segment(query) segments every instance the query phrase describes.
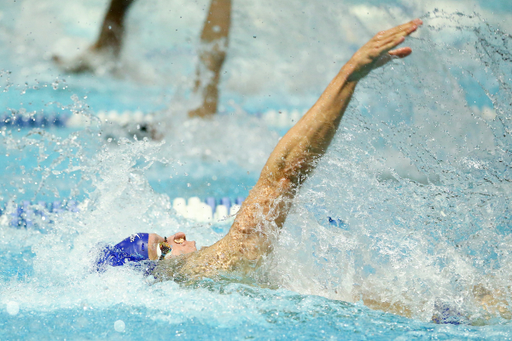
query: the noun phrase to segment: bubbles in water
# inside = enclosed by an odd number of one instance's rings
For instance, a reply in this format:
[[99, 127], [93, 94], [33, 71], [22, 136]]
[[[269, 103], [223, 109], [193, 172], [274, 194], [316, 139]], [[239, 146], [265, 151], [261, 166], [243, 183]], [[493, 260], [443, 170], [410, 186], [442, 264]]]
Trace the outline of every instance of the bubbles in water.
[[76, 324], [79, 328], [83, 328], [87, 326], [88, 324], [88, 319], [84, 317], [80, 317], [76, 319]]
[[117, 320], [114, 324], [114, 328], [117, 332], [121, 333], [125, 332], [125, 325], [124, 321], [120, 320]]
[[6, 309], [8, 313], [8, 314], [13, 316], [18, 314], [19, 312], [19, 304], [16, 302], [11, 301], [6, 304]]

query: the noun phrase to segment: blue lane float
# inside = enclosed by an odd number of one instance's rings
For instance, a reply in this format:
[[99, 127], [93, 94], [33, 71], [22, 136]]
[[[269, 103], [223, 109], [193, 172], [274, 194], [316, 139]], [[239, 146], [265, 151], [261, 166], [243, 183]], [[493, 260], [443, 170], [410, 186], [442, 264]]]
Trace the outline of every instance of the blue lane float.
[[66, 114], [54, 113], [49, 114], [43, 113], [28, 114], [15, 112], [11, 112], [0, 115], [0, 128], [4, 127], [19, 128], [38, 128], [61, 127], [66, 127], [69, 117], [70, 116]]
[[[8, 220], [8, 225], [17, 228], [34, 228], [40, 221], [52, 223], [54, 219], [64, 212], [79, 212], [79, 207], [80, 203], [74, 200], [60, 201], [56, 200], [51, 202], [40, 201], [36, 203], [29, 201], [23, 201], [19, 203], [0, 204], [0, 217], [6, 217]], [[222, 220], [237, 212], [245, 199], [244, 197], [237, 197], [233, 201], [228, 197], [217, 198], [211, 197], [207, 197], [202, 201], [198, 197], [194, 197], [187, 200], [183, 198], [175, 198], [173, 207], [178, 214], [186, 218], [203, 222], [210, 222]], [[185, 206], [181, 208], [176, 206], [176, 202], [185, 203]], [[206, 214], [200, 208], [208, 207]]]
[[[71, 115], [68, 113], [61, 113], [57, 112], [51, 113], [27, 113], [14, 110], [0, 114], [0, 127], [31, 128], [68, 127], [78, 128], [87, 126], [91, 119], [83, 115]], [[303, 115], [306, 111], [297, 109], [289, 110], [272, 110], [261, 113], [256, 113], [255, 116], [260, 118], [270, 127], [286, 129], [294, 125]], [[151, 123], [155, 116], [151, 114], [145, 114], [140, 111], [125, 111], [121, 113], [115, 110], [107, 111], [109, 112], [99, 110], [95, 115], [103, 122], [108, 121], [123, 126], [131, 122], [145, 124]]]
[[[80, 203], [74, 200], [60, 201], [56, 200], [51, 202], [40, 201], [36, 203], [29, 201], [23, 201], [18, 204], [11, 203], [8, 205], [0, 204], [0, 219], [3, 215], [7, 219], [8, 225], [15, 228], [37, 228], [41, 222], [52, 224], [57, 217], [64, 212], [71, 212], [76, 213], [80, 211], [79, 207]], [[229, 220], [235, 215], [245, 199], [244, 197], [237, 197], [233, 200], [228, 197], [214, 198], [216, 197], [207, 197], [203, 200], [197, 197], [187, 198], [177, 198], [173, 200], [173, 208], [176, 214], [185, 218], [199, 222], [209, 223]], [[338, 228], [342, 230], [348, 230], [350, 226], [341, 219], [328, 216], [325, 222], [330, 226]]]
[[72, 199], [66, 202], [58, 201], [49, 202], [40, 201], [36, 203], [29, 201], [23, 201], [19, 204], [9, 205], [9, 208], [2, 204], [2, 209], [0, 209], [0, 216], [7, 215], [8, 217], [9, 226], [19, 228], [31, 228], [35, 227], [37, 221], [46, 221], [53, 223], [52, 217], [60, 214], [65, 211], [78, 212], [78, 203]]

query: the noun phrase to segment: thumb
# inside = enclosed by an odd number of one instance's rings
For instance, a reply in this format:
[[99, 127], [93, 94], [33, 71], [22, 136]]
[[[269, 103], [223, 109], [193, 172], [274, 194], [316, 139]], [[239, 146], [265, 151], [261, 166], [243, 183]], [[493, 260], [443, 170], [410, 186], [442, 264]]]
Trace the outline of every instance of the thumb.
[[389, 54], [390, 55], [402, 58], [406, 57], [412, 53], [412, 49], [409, 47], [405, 47], [397, 49], [388, 52]]
[[384, 65], [393, 59], [402, 58], [406, 57], [412, 53], [412, 49], [409, 47], [405, 47], [397, 49], [389, 51], [389, 52], [381, 56], [376, 62], [376, 67], [380, 67]]

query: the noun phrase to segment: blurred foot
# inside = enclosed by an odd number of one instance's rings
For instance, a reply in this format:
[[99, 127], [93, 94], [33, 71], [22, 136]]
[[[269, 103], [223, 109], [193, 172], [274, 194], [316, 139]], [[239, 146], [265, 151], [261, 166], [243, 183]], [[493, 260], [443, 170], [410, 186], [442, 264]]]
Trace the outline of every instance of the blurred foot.
[[58, 55], [52, 56], [52, 59], [61, 70], [70, 73], [81, 73], [88, 72], [98, 74], [112, 73], [118, 66], [118, 58], [116, 53], [110, 49], [98, 49], [93, 45], [84, 52], [70, 59], [65, 59]]

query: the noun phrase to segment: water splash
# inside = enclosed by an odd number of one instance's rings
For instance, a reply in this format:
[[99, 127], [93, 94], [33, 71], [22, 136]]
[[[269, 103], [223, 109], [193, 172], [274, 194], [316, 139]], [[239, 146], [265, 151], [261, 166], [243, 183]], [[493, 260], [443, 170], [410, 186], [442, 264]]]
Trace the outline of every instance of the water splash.
[[[398, 63], [373, 74], [356, 92], [357, 104], [351, 108], [332, 148], [296, 202], [296, 213], [289, 220], [283, 234], [274, 273], [285, 286], [303, 293], [321, 293], [327, 297], [357, 302], [367, 296], [390, 303], [404, 304], [412, 308], [413, 316], [427, 320], [431, 318], [437, 302], [447, 302], [476, 320], [486, 316], [475, 293], [481, 285], [491, 292], [504, 294], [503, 306], [508, 309], [511, 247], [510, 230], [510, 136], [508, 127], [511, 115], [507, 107], [510, 100], [509, 57], [510, 36], [482, 21], [478, 15], [449, 14], [437, 12], [423, 20], [434, 23], [421, 38], [411, 42], [415, 55], [405, 63]], [[493, 115], [482, 115], [485, 109], [475, 107], [459, 84], [472, 81], [471, 90], [484, 92], [492, 103]], [[447, 34], [456, 29], [464, 38], [454, 45], [444, 43], [440, 44], [429, 38], [430, 34]], [[330, 226], [326, 216], [344, 220], [343, 229]], [[300, 256], [293, 259], [284, 255], [292, 246]], [[482, 69], [487, 73], [483, 79], [475, 74]]]
[[[22, 166], [31, 174], [11, 178], [19, 193], [6, 190], [0, 194], [6, 200], [16, 200], [23, 192], [63, 194], [59, 184], [74, 188], [70, 195], [90, 199], [80, 213], [63, 212], [48, 232], [22, 231], [2, 226], [4, 248], [13, 255], [20, 251], [34, 271], [6, 281], [1, 293], [1, 303], [16, 302], [23, 311], [100, 310], [108, 311], [118, 305], [149, 313], [151, 320], [179, 323], [197, 318], [217, 326], [242, 326], [249, 320], [266, 327], [275, 323], [307, 319], [334, 311], [334, 318], [354, 319], [362, 315], [383, 320], [389, 317], [368, 311], [362, 307], [304, 295], [321, 295], [331, 299], [358, 302], [364, 295], [407, 306], [416, 318], [429, 322], [438, 302], [445, 302], [475, 319], [488, 317], [474, 297], [479, 284], [489, 290], [507, 292], [510, 279], [510, 161], [509, 35], [482, 20], [481, 16], [436, 11], [422, 17], [427, 23], [417, 38], [409, 40], [416, 53], [405, 61], [397, 61], [362, 82], [337, 138], [316, 172], [303, 189], [276, 246], [273, 259], [265, 265], [265, 281], [301, 294], [224, 283], [212, 289], [206, 284], [192, 290], [170, 283], [152, 283], [131, 268], [112, 269], [101, 275], [88, 272], [90, 249], [99, 241], [116, 242], [132, 232], [149, 229], [162, 234], [181, 229], [205, 246], [221, 237], [206, 226], [194, 226], [176, 217], [170, 209], [169, 196], [154, 192], [148, 181], [164, 174], [188, 181], [192, 170], [204, 174], [211, 168], [220, 173], [229, 164], [237, 172], [258, 172], [278, 137], [246, 115], [218, 117], [211, 123], [185, 119], [179, 101], [174, 107], [175, 117], [166, 122], [165, 144], [129, 138], [109, 143], [97, 135], [107, 129], [103, 126], [62, 137], [52, 131], [36, 130], [21, 137], [15, 132], [3, 130], [2, 146], [21, 159], [5, 162], [11, 166], [25, 158], [32, 160]], [[334, 54], [332, 46], [308, 55], [295, 51], [302, 61], [287, 68], [282, 65], [291, 61], [268, 52], [267, 59], [276, 59], [281, 68], [257, 64], [268, 72], [248, 72], [263, 82], [246, 82], [245, 94], [271, 83], [269, 91], [300, 105], [316, 97], [308, 88], [320, 89], [339, 68], [339, 64], [304, 67], [321, 56]], [[231, 62], [235, 66], [228, 81], [228, 93], [252, 60], [245, 55], [258, 48], [243, 41], [242, 34], [237, 38], [242, 41]], [[275, 82], [291, 71], [305, 71], [304, 84]], [[306, 39], [302, 22], [285, 20], [278, 27], [294, 24], [299, 39]], [[256, 12], [240, 11], [235, 14], [255, 22], [263, 7]], [[332, 37], [340, 45], [361, 40], [360, 34], [346, 39]], [[310, 5], [311, 19], [331, 5], [321, 4], [317, 10]], [[344, 221], [336, 227], [329, 224], [327, 216]], [[410, 13], [407, 8], [390, 17], [394, 20]], [[317, 28], [324, 33], [334, 15]], [[352, 46], [348, 48], [336, 61], [349, 56]], [[368, 33], [374, 29], [362, 24], [358, 16], [359, 25]], [[263, 79], [274, 71], [278, 78]], [[83, 115], [78, 101], [73, 107]], [[261, 42], [266, 35], [259, 33], [255, 34]], [[169, 313], [169, 305], [181, 307]], [[240, 314], [239, 306], [245, 307], [247, 314]], [[351, 15], [364, 9], [351, 8]], [[202, 308], [216, 306], [215, 312]], [[257, 103], [253, 97], [244, 103]]]

